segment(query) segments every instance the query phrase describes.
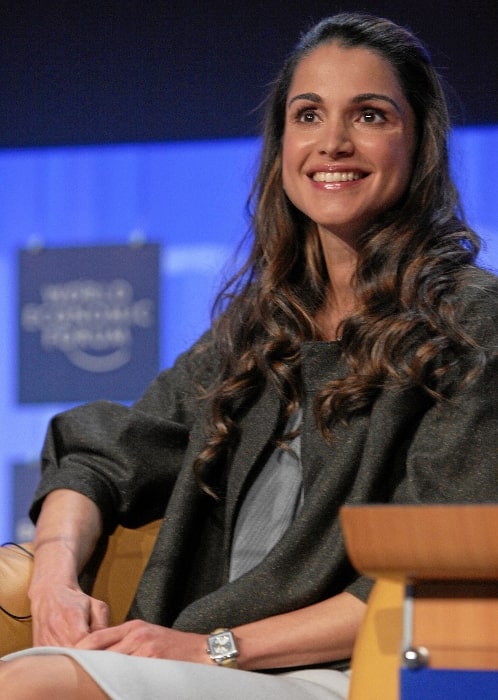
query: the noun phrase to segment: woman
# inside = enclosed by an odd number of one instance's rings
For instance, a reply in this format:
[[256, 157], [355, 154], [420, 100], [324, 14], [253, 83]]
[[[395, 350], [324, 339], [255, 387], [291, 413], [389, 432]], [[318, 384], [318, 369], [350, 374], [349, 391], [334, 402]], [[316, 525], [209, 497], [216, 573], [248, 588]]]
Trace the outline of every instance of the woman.
[[[459, 215], [458, 198], [448, 172], [446, 107], [440, 84], [424, 49], [412, 35], [387, 20], [344, 13], [323, 21], [303, 37], [276, 81], [268, 102], [261, 166], [253, 194], [253, 246], [246, 264], [221, 293], [212, 331], [156, 380], [132, 409], [102, 402], [70, 411], [53, 419], [44, 450], [44, 473], [32, 512], [37, 521], [35, 572], [31, 589], [35, 644], [45, 648], [23, 652], [0, 665], [2, 697], [128, 698], [213, 697], [232, 690], [238, 698], [345, 698], [347, 693], [347, 666], [371, 584], [347, 563], [337, 513], [343, 503], [496, 500], [496, 411], [497, 279], [474, 266], [479, 241]], [[161, 532], [131, 610], [129, 622], [107, 629], [105, 605], [82, 594], [77, 579], [102, 533], [110, 532], [118, 522], [133, 525], [164, 516]], [[209, 654], [207, 635], [219, 627], [230, 629], [216, 634]], [[237, 662], [239, 671], [222, 668]]]

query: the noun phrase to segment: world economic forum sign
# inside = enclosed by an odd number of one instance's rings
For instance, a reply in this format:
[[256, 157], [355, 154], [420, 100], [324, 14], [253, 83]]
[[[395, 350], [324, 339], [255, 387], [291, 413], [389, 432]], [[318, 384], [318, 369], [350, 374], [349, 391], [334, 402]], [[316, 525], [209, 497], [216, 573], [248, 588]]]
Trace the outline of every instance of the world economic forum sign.
[[132, 400], [138, 397], [158, 371], [159, 339], [158, 303], [159, 297], [159, 246], [151, 244], [136, 246], [100, 246], [96, 247], [29, 250], [20, 252], [19, 277], [19, 356], [20, 360], [19, 383], [19, 399], [21, 403], [46, 402], [76, 402], [97, 399]]

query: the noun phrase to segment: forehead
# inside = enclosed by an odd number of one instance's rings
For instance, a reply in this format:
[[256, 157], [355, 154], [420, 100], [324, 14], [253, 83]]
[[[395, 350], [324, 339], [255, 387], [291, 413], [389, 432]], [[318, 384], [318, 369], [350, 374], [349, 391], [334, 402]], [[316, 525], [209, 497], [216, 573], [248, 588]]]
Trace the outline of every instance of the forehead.
[[296, 67], [291, 82], [288, 96], [292, 97], [293, 92], [313, 90], [319, 94], [351, 95], [363, 93], [383, 91], [390, 93], [400, 99], [404, 99], [403, 92], [397, 73], [391, 64], [377, 52], [363, 47], [345, 47], [335, 42], [319, 45], [310, 53], [303, 57]]

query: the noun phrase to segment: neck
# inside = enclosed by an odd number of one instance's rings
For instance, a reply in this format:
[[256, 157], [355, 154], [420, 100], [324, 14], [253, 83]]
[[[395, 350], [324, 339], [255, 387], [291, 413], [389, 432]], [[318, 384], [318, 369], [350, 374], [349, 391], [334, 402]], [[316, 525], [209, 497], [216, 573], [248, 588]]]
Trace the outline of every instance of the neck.
[[320, 231], [320, 238], [329, 280], [329, 285], [326, 299], [316, 318], [324, 338], [335, 341], [340, 333], [339, 327], [342, 321], [354, 312], [356, 307], [356, 298], [352, 284], [352, 280], [356, 270], [357, 260], [357, 252], [348, 242], [341, 238], [335, 236], [329, 231]]
[[354, 294], [350, 291], [349, 297], [343, 296], [339, 301], [332, 288], [331, 288], [323, 305], [317, 313], [315, 318], [323, 338], [327, 340], [341, 340], [341, 323], [354, 312], [356, 307]]

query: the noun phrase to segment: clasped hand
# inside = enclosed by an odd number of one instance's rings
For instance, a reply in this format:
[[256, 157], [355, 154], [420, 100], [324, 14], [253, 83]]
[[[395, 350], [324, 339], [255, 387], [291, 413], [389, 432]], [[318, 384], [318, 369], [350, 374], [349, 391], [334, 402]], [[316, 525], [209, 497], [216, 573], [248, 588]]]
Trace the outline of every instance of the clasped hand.
[[33, 628], [33, 643], [38, 646], [64, 646], [92, 650], [110, 650], [130, 655], [200, 662], [205, 663], [210, 660], [206, 652], [206, 641], [204, 635], [179, 631], [139, 620], [134, 620], [112, 627], [108, 627], [109, 615], [108, 606], [103, 602], [83, 593], [77, 586], [65, 585], [54, 585], [42, 595], [37, 591], [32, 600]]

